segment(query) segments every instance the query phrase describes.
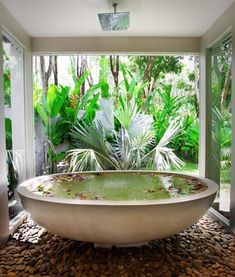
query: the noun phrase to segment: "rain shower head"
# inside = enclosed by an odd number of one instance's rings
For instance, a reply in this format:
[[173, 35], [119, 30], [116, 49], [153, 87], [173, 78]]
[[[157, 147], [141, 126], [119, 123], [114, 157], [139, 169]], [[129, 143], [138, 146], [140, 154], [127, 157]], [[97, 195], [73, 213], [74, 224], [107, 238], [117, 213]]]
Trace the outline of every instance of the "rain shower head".
[[130, 22], [129, 13], [130, 12], [118, 12], [116, 11], [117, 7], [117, 3], [113, 3], [114, 13], [99, 13], [98, 15], [101, 27], [103, 31], [112, 31], [125, 30], [129, 29]]

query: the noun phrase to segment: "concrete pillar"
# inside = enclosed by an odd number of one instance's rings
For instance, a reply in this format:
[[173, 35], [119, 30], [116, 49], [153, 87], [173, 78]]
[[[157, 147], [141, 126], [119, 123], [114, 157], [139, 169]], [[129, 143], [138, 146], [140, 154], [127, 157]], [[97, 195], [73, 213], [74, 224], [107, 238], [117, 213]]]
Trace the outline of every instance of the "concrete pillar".
[[[8, 206], [7, 179], [6, 158], [6, 152], [5, 129], [5, 119], [4, 106], [3, 83], [3, 58], [2, 54], [0, 54], [0, 107], [0, 242], [2, 242], [6, 241], [9, 235], [9, 221]], [[3, 48], [2, 35], [1, 23], [0, 26], [0, 53], [4, 53], [3, 52]]]
[[25, 159], [26, 145], [25, 140], [26, 142], [25, 123], [25, 103], [24, 98], [25, 100], [24, 89], [24, 59], [23, 50], [21, 46], [15, 41], [14, 41], [9, 37], [10, 42], [11, 40], [10, 57], [11, 87], [11, 108], [12, 130], [12, 140], [13, 160], [16, 165], [18, 165], [19, 183], [20, 183], [26, 179], [26, 168]]

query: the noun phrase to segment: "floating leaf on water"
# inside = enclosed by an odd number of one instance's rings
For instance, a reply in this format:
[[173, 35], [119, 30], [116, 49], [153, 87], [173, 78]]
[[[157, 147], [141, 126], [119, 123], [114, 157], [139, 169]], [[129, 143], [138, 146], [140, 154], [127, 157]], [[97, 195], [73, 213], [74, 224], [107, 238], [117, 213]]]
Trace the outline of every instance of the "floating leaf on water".
[[150, 190], [152, 189], [145, 188], [145, 190], [149, 193], [154, 193], [156, 191], [154, 190]]
[[78, 176], [78, 180], [81, 181], [85, 180], [86, 178], [83, 176]]
[[107, 172], [103, 172], [102, 171], [101, 176], [108, 176], [110, 174]]
[[154, 173], [152, 173], [151, 172], [150, 177], [156, 177], [158, 175]]
[[97, 173], [94, 174], [98, 176], [103, 176], [101, 172], [97, 172]]
[[41, 192], [44, 190], [45, 186], [44, 184], [40, 184], [37, 186], [37, 190]]
[[165, 189], [164, 188], [162, 185], [159, 185], [157, 188], [157, 190], [161, 191]]

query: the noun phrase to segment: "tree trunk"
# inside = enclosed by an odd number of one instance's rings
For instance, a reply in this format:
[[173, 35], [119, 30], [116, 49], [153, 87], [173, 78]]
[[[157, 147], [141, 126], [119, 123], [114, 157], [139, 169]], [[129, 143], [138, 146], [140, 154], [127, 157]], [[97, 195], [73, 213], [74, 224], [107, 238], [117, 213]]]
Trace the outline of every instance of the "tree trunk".
[[52, 56], [49, 57], [49, 65], [47, 71], [45, 68], [45, 58], [44, 56], [40, 56], [40, 64], [41, 76], [43, 89], [45, 94], [47, 93], [48, 89], [48, 85], [49, 79], [52, 73]]
[[[88, 65], [87, 56], [82, 56], [78, 55], [76, 58], [76, 71], [77, 79], [81, 78], [82, 75], [89, 69]], [[86, 80], [87, 80], [89, 87], [92, 87], [94, 83], [91, 73], [90, 73]], [[81, 87], [81, 94], [84, 95], [85, 91], [85, 82], [84, 82]]]
[[119, 56], [114, 56], [110, 55], [110, 66], [112, 75], [114, 79], [115, 88], [116, 86], [117, 88], [119, 81], [119, 64], [120, 66], [119, 60]]
[[54, 83], [57, 87], [58, 85], [58, 67], [57, 60], [57, 56], [53, 56], [53, 64], [52, 66], [54, 78]]
[[194, 56], [194, 66], [195, 82], [195, 106], [197, 117], [199, 117], [199, 111], [200, 113], [199, 106], [199, 56]]
[[151, 73], [154, 62], [154, 57], [152, 56], [150, 57], [149, 57], [147, 65], [145, 71], [144, 70], [143, 80], [149, 82], [151, 81]]
[[231, 82], [231, 78], [232, 74], [231, 65], [229, 69], [227, 72], [224, 85], [223, 88], [221, 96], [221, 108], [222, 110], [226, 108], [225, 106], [228, 93]]

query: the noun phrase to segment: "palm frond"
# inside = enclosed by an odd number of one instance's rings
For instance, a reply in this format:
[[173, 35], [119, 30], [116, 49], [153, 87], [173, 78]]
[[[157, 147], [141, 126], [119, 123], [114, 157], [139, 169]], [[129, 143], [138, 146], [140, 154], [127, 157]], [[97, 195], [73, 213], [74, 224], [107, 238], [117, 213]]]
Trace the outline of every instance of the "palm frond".
[[122, 104], [120, 106], [115, 112], [115, 116], [123, 127], [127, 130], [128, 130], [131, 125], [131, 124], [138, 113], [138, 109], [136, 103], [132, 100], [128, 102], [128, 101], [120, 96], [119, 99]]
[[128, 133], [132, 140], [133, 139], [139, 137], [143, 137], [147, 133], [150, 135], [154, 136], [154, 124], [153, 117], [150, 115], [148, 115], [137, 113], [130, 123], [129, 127], [127, 130]]
[[172, 139], [175, 138], [179, 131], [180, 127], [180, 125], [176, 122], [178, 121], [171, 121], [168, 127], [163, 136], [159, 142], [158, 145], [158, 147], [163, 147], [169, 144]]
[[153, 167], [158, 170], [170, 170], [171, 166], [172, 165], [177, 168], [181, 168], [184, 164], [174, 153], [172, 149], [167, 147], [167, 146], [171, 141], [177, 134], [179, 130], [180, 126], [177, 122], [172, 121], [158, 144], [149, 152], [144, 156], [143, 156], [142, 160], [145, 161], [147, 160], [147, 167], [153, 168]]
[[160, 171], [165, 170], [167, 171], [170, 170], [172, 165], [175, 167], [180, 169], [184, 164], [184, 162], [179, 159], [174, 153], [173, 150], [167, 147], [161, 147], [157, 145], [154, 149], [154, 151], [151, 151], [149, 156], [148, 154], [148, 167], [153, 167], [158, 170]]
[[109, 146], [106, 139], [104, 130], [102, 126], [98, 123], [89, 125], [84, 122], [82, 124], [78, 123], [77, 124], [71, 131], [71, 134], [72, 138], [83, 143], [86, 149], [93, 149], [96, 151], [106, 152], [109, 148]]
[[125, 128], [122, 127], [116, 135], [116, 141], [113, 146], [114, 152], [117, 160], [119, 164], [121, 169], [127, 169], [131, 166], [132, 162], [132, 154], [131, 156], [132, 148], [131, 141], [129, 136], [128, 133]]
[[90, 149], [74, 149], [67, 152], [69, 153], [66, 158], [70, 160], [70, 166], [69, 171], [72, 172], [85, 171], [89, 170], [96, 171], [102, 171], [103, 169], [101, 164], [94, 150]]
[[220, 161], [222, 169], [224, 169], [230, 166], [231, 166], [231, 159], [232, 151], [231, 147], [225, 147], [227, 148], [222, 148], [221, 151], [221, 163]]
[[227, 160], [224, 160], [220, 162], [221, 168], [224, 169], [229, 167], [230, 165], [231, 167], [231, 161]]
[[113, 156], [113, 149], [111, 144], [107, 141], [104, 129], [101, 123], [97, 122], [92, 123], [94, 124], [88, 125], [83, 122], [83, 124], [77, 123], [77, 124], [71, 132], [71, 134], [72, 138], [82, 143], [82, 147], [83, 149], [87, 149], [94, 150], [97, 156], [102, 157], [106, 164], [108, 162], [110, 167], [112, 168], [119, 169], [119, 167], [118, 163]]
[[114, 130], [114, 118], [113, 103], [112, 99], [108, 99], [102, 98], [100, 100], [100, 109], [96, 114], [95, 121], [99, 123], [98, 124], [102, 125], [103, 128], [105, 132], [109, 134], [113, 132]]

